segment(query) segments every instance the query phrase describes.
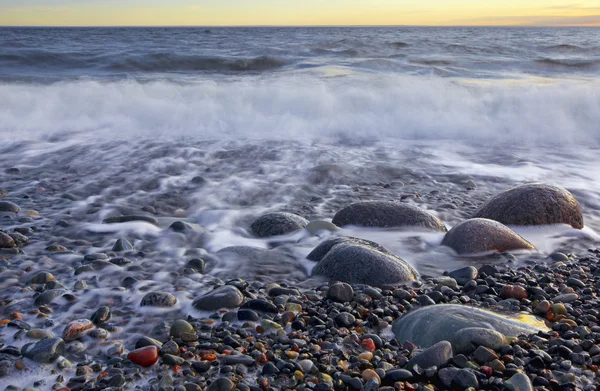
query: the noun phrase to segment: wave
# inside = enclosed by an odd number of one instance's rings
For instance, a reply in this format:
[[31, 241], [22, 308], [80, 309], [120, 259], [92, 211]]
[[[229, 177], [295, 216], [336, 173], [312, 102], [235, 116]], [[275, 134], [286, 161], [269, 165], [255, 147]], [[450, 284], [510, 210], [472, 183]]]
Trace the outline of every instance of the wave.
[[537, 64], [545, 66], [559, 69], [572, 70], [583, 70], [600, 67], [600, 60], [592, 59], [565, 59], [545, 58], [541, 58], [536, 60]]
[[436, 77], [389, 75], [377, 74], [325, 79], [280, 74], [267, 79], [259, 77], [238, 78], [230, 81], [203, 81], [180, 83], [165, 80], [143, 83], [136, 81], [72, 81], [45, 85], [26, 83], [0, 83], [0, 140], [62, 139], [73, 140], [79, 139], [166, 138], [308, 140], [329, 139], [378, 141], [408, 139], [440, 140], [445, 139], [475, 140], [484, 143], [530, 144], [549, 143], [559, 145], [571, 143], [599, 146], [600, 140], [596, 125], [600, 122], [600, 82], [569, 82], [548, 84], [492, 82], [474, 85]]
[[586, 49], [576, 45], [566, 44], [556, 44], [558, 45], [554, 45], [544, 46], [542, 48], [543, 50], [556, 51], [581, 51]]
[[410, 46], [411, 45], [405, 42], [399, 41], [397, 42], [392, 42], [391, 41], [390, 46], [397, 48], [402, 48]]

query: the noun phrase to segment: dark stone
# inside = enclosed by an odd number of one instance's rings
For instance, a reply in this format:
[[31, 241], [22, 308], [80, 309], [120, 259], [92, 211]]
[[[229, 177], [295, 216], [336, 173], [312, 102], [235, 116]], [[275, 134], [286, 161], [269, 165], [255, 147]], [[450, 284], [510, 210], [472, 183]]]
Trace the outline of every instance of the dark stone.
[[487, 219], [478, 218], [468, 220], [452, 228], [445, 236], [441, 244], [450, 247], [455, 250], [458, 254], [474, 254], [490, 252], [491, 251], [504, 252], [523, 249], [534, 250], [534, 246], [509, 228], [498, 222]]
[[262, 299], [253, 299], [249, 300], [240, 307], [244, 309], [249, 309], [261, 312], [268, 313], [277, 313], [279, 312], [276, 306], [266, 300]]
[[140, 215], [127, 215], [123, 216], [115, 216], [107, 218], [102, 222], [106, 224], [123, 223], [127, 222], [140, 221], [147, 222], [154, 225], [158, 226], [159, 224], [158, 220], [152, 216]]
[[350, 302], [354, 297], [354, 293], [353, 289], [349, 284], [343, 283], [338, 282], [331, 285], [328, 290], [326, 295], [328, 299], [338, 302], [342, 303], [346, 302]]
[[205, 269], [205, 262], [203, 259], [195, 258], [187, 262], [186, 267], [191, 268], [195, 270], [199, 273], [203, 273]]
[[578, 229], [583, 228], [584, 224], [579, 204], [569, 191], [558, 185], [538, 183], [531, 183], [509, 189], [497, 195], [489, 200], [476, 212], [474, 217], [488, 218], [509, 225], [533, 225], [566, 224]]
[[227, 378], [222, 377], [217, 379], [213, 382], [210, 385], [207, 389], [207, 391], [230, 391], [234, 389], [235, 385], [232, 381]]
[[453, 357], [452, 346], [449, 341], [441, 341], [432, 346], [410, 359], [407, 365], [408, 370], [413, 370], [416, 365], [423, 369], [434, 367], [440, 367], [444, 365]]
[[256, 322], [260, 320], [260, 315], [256, 312], [252, 310], [248, 309], [240, 309], [237, 313], [237, 317], [239, 321], [249, 321]]
[[45, 291], [37, 297], [34, 301], [34, 305], [36, 306], [40, 306], [50, 304], [52, 301], [58, 297], [62, 296], [66, 291], [61, 289], [52, 289], [54, 290], [49, 290]]
[[472, 266], [468, 266], [451, 272], [447, 275], [456, 280], [458, 284], [463, 285], [467, 284], [468, 282], [477, 278], [478, 270]]
[[351, 225], [358, 226], [388, 228], [417, 227], [435, 231], [446, 232], [447, 230], [443, 222], [436, 217], [425, 211], [413, 205], [407, 203], [403, 203], [382, 201], [363, 201], [352, 204], [337, 212], [332, 221], [336, 225], [341, 227]]
[[361, 245], [372, 248], [384, 253], [389, 253], [384, 247], [374, 242], [365, 239], [361, 239], [352, 237], [336, 237], [325, 240], [316, 247], [307, 255], [307, 259], [313, 261], [318, 262], [322, 260], [332, 248], [339, 244], [354, 244]]
[[270, 237], [288, 234], [305, 228], [308, 223], [306, 219], [294, 214], [282, 212], [277, 212], [264, 215], [255, 220], [250, 227], [253, 233], [259, 237]]
[[344, 312], [337, 314], [334, 318], [334, 320], [339, 327], [344, 327], [348, 328], [354, 325], [355, 321], [356, 321], [355, 317], [351, 314], [346, 312]]
[[59, 338], [53, 338], [41, 340], [35, 343], [26, 344], [22, 349], [21, 354], [25, 357], [40, 363], [52, 363], [60, 356], [64, 354], [65, 346], [63, 339]]
[[418, 274], [410, 265], [403, 260], [387, 252], [383, 252], [372, 247], [350, 242], [343, 242], [334, 246], [319, 262], [312, 271], [313, 275], [326, 277], [334, 281], [345, 282], [351, 284], [364, 284], [374, 286], [381, 286], [399, 284], [415, 280]]
[[247, 355], [239, 354], [241, 355], [233, 355], [225, 356], [222, 361], [223, 364], [230, 365], [235, 365], [239, 364], [247, 366], [253, 365], [256, 361], [251, 357]]
[[118, 252], [129, 251], [134, 251], [134, 247], [133, 246], [130, 242], [125, 239], [121, 238], [119, 238], [115, 243], [112, 249], [112, 251]]
[[410, 371], [403, 369], [393, 369], [386, 372], [384, 377], [382, 380], [382, 385], [389, 386], [393, 386], [396, 382], [403, 381], [409, 381], [413, 379], [413, 375]]
[[479, 383], [476, 376], [470, 371], [466, 369], [460, 369], [456, 374], [453, 379], [453, 384], [458, 388], [463, 390], [471, 387], [475, 389], [479, 389]]
[[21, 208], [16, 204], [12, 202], [8, 201], [0, 201], [0, 212], [17, 213], [21, 212]]
[[110, 319], [111, 315], [110, 308], [106, 306], [102, 306], [92, 314], [91, 319], [92, 323], [96, 325], [100, 325], [105, 323]]
[[0, 248], [15, 248], [16, 244], [11, 236], [3, 232], [0, 232]]
[[237, 308], [243, 303], [244, 297], [242, 293], [236, 287], [229, 285], [225, 285], [214, 290], [201, 297], [194, 300], [193, 305], [197, 310], [214, 311], [223, 308]]
[[142, 299], [140, 304], [141, 306], [164, 307], [173, 307], [177, 302], [176, 297], [169, 293], [165, 292], [150, 292], [145, 295]]

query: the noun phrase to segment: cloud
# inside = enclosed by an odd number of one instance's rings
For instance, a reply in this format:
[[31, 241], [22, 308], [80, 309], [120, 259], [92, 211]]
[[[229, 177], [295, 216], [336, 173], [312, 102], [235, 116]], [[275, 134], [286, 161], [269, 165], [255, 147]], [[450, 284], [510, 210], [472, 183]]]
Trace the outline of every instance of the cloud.
[[570, 4], [563, 5], [557, 6], [551, 6], [543, 7], [543, 9], [548, 10], [558, 10], [579, 11], [596, 11], [600, 10], [600, 7], [596, 6], [591, 7], [587, 6], [586, 6], [582, 3], [572, 3]]
[[559, 16], [500, 16], [481, 18], [474, 18], [455, 20], [458, 23], [473, 24], [506, 25], [542, 26], [585, 26], [596, 25], [600, 26], [600, 14], [596, 15], [568, 16], [563, 15]]

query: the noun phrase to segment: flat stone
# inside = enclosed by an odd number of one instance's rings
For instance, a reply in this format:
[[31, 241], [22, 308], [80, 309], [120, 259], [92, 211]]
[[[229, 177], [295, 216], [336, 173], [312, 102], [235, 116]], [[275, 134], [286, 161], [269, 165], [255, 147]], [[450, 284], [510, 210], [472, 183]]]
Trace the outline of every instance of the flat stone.
[[300, 230], [306, 227], [309, 221], [302, 217], [294, 214], [282, 212], [276, 212], [264, 215], [255, 220], [250, 227], [253, 233], [259, 237], [270, 237], [284, 235]]
[[497, 195], [489, 200], [476, 212], [474, 217], [486, 218], [510, 225], [533, 225], [566, 224], [578, 229], [583, 228], [584, 224], [579, 204], [569, 191], [558, 185], [538, 183], [530, 183], [511, 188]]
[[244, 302], [244, 296], [236, 287], [229, 285], [224, 286], [220, 287], [209, 293], [194, 300], [193, 305], [196, 309], [206, 311], [214, 311], [223, 308], [237, 308]]
[[579, 295], [575, 293], [570, 293], [566, 294], [562, 294], [554, 297], [553, 301], [560, 303], [567, 303], [575, 301], [579, 299]]
[[410, 370], [414, 370], [415, 365], [417, 365], [421, 368], [424, 369], [432, 367], [440, 367], [446, 364], [453, 357], [452, 346], [449, 341], [440, 341], [412, 358], [411, 358], [406, 367]]
[[[393, 332], [400, 343], [408, 340], [422, 347], [429, 347], [441, 341], [451, 341], [455, 352], [472, 351], [480, 345], [495, 349], [500, 344], [504, 342], [504, 337], [515, 337], [522, 334], [527, 335], [549, 330], [543, 319], [531, 315], [521, 314], [503, 314], [468, 306], [449, 304], [442, 304], [424, 307], [408, 313], [396, 321], [393, 326]], [[486, 329], [494, 332], [485, 331]]]
[[63, 339], [59, 338], [42, 339], [35, 343], [26, 344], [21, 351], [22, 355], [27, 358], [39, 363], [51, 363], [55, 361], [64, 354], [65, 346]]
[[505, 252], [517, 250], [535, 250], [534, 246], [509, 228], [498, 222], [492, 220], [480, 218], [468, 220], [452, 228], [445, 236], [441, 244], [450, 247], [459, 254], [477, 254], [491, 252]]
[[164, 307], [172, 307], [176, 305], [177, 301], [176, 297], [169, 293], [165, 292], [150, 292], [145, 295], [142, 299], [140, 303], [141, 306]]
[[123, 216], [115, 216], [107, 218], [102, 223], [106, 224], [125, 223], [126, 222], [142, 221], [158, 226], [159, 224], [158, 220], [152, 216], [140, 215], [125, 215]]
[[337, 212], [332, 221], [332, 223], [339, 227], [350, 226], [376, 227], [383, 228], [393, 228], [416, 227], [428, 230], [446, 232], [447, 229], [441, 220], [429, 213], [413, 205], [406, 203], [379, 201], [363, 201], [352, 204]]

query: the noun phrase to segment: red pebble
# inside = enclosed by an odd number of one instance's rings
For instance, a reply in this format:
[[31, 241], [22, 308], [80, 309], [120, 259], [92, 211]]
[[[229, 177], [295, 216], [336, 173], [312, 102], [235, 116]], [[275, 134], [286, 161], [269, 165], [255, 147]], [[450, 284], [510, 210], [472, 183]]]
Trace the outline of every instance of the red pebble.
[[367, 338], [363, 340], [362, 341], [362, 345], [364, 349], [371, 351], [375, 351], [376, 347], [376, 346], [374, 342], [371, 338]]
[[500, 294], [505, 299], [510, 298], [519, 299], [517, 300], [525, 299], [529, 296], [525, 288], [522, 287], [517, 285], [507, 285], [503, 287], [502, 288]]
[[157, 346], [145, 346], [147, 347], [140, 348], [133, 351], [128, 354], [128, 359], [137, 364], [146, 367], [154, 365], [158, 361], [159, 353]]
[[482, 373], [483, 373], [487, 376], [490, 377], [492, 376], [494, 372], [493, 368], [487, 366], [483, 366], [480, 368]]

